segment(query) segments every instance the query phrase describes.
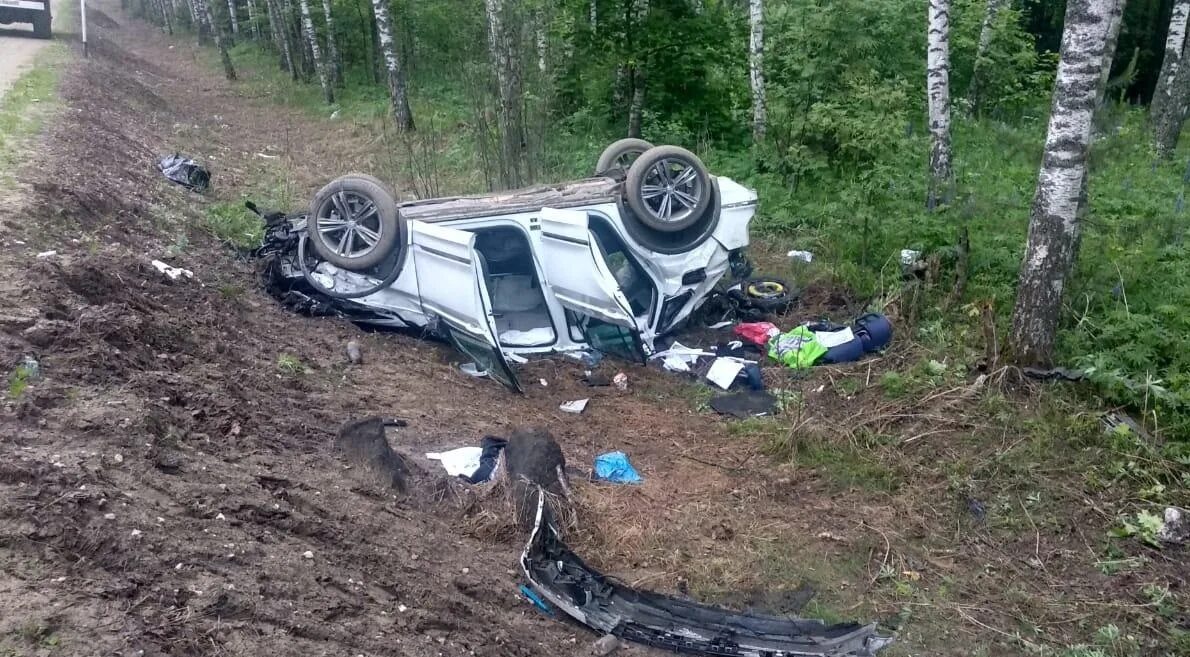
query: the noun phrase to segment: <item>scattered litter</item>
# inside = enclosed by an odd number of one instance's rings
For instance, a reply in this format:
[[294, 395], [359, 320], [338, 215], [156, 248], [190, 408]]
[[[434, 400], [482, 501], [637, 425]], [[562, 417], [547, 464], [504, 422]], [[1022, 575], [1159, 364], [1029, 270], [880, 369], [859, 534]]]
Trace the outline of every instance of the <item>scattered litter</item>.
[[36, 258], [41, 259], [46, 259], [57, 255], [58, 252], [55, 250], [49, 250], [47, 251], [41, 252], [36, 255]]
[[513, 330], [507, 330], [499, 334], [499, 340], [502, 346], [533, 346], [551, 343], [555, 336], [552, 327], [538, 327], [527, 331]]
[[594, 471], [596, 478], [614, 483], [637, 484], [642, 482], [641, 477], [630, 463], [626, 454], [620, 450], [599, 455], [595, 458]]
[[688, 347], [679, 342], [675, 341], [668, 349], [651, 355], [649, 360], [661, 358], [663, 366], [666, 370], [680, 372], [690, 372], [690, 366], [696, 363], [699, 357], [706, 356], [714, 356], [714, 353]]
[[626, 373], [621, 372], [616, 374], [613, 378], [613, 383], [619, 390], [623, 391], [627, 391], [628, 387], [628, 377]]
[[787, 253], [787, 257], [804, 262], [809, 263], [813, 261], [813, 252], [802, 250], [792, 250]]
[[862, 342], [855, 335], [850, 327], [836, 325], [828, 322], [811, 323], [807, 326], [815, 336], [817, 343], [827, 350], [819, 358], [823, 363], [832, 364], [851, 362], [861, 359], [865, 352]]
[[828, 349], [851, 342], [856, 339], [850, 327], [843, 327], [837, 330], [823, 331], [815, 331], [815, 335], [821, 345]]
[[589, 398], [586, 398], [577, 400], [565, 402], [558, 407], [564, 412], [575, 414], [581, 414], [585, 409], [589, 401]]
[[271, 155], [259, 152], [255, 156], [266, 159], [279, 159], [280, 155]]
[[725, 320], [710, 325], [706, 328], [713, 329], [721, 329], [731, 326], [735, 323], [730, 320]]
[[22, 364], [19, 369], [25, 381], [30, 382], [40, 378], [40, 363], [33, 355], [26, 355], [23, 360]]
[[114, 513], [108, 513], [104, 515], [104, 519], [107, 520], [115, 520], [116, 516]]
[[580, 351], [566, 352], [564, 355], [569, 358], [580, 361], [585, 366], [589, 368], [594, 368], [603, 360], [603, 353], [596, 350], [584, 350]]
[[910, 266], [921, 259], [921, 251], [909, 249], [902, 249], [900, 252], [900, 263], [904, 266]]
[[348, 340], [346, 347], [346, 353], [348, 360], [351, 364], [358, 365], [362, 364], [363, 360], [361, 346], [356, 340]]
[[161, 158], [158, 163], [158, 167], [166, 178], [191, 190], [202, 192], [209, 188], [210, 180], [210, 173], [203, 167], [191, 159], [176, 153]]
[[222, 513], [218, 513], [215, 518], [217, 520], [226, 520], [226, 516]]
[[500, 453], [507, 444], [505, 439], [493, 436], [484, 436], [479, 447], [464, 447], [439, 453], [425, 453], [426, 458], [439, 461], [449, 475], [461, 478], [471, 484], [485, 483], [491, 479], [497, 466]]
[[159, 260], [151, 260], [152, 266], [171, 280], [175, 281], [182, 277], [189, 279], [193, 278], [193, 272], [189, 270], [172, 266]]
[[303, 558], [308, 559], [312, 559], [314, 558], [314, 554], [312, 551], [308, 550], [302, 554]]
[[594, 642], [592, 646], [592, 654], [598, 657], [605, 657], [616, 651], [620, 645], [619, 639], [614, 634], [607, 634]]
[[142, 532], [138, 529], [134, 529], [130, 531], [130, 536], [135, 538], [141, 536]]
[[550, 606], [534, 591], [526, 585], [521, 585], [518, 590], [536, 607], [541, 611], [549, 616], [553, 616], [553, 612]]
[[480, 466], [480, 460], [482, 453], [482, 447], [467, 446], [443, 452], [429, 452], [425, 454], [426, 458], [439, 461], [449, 475], [470, 477]]
[[744, 368], [746, 363], [740, 359], [730, 358], [716, 358], [707, 373], [706, 378], [724, 390], [728, 390], [735, 381], [737, 377]]
[[773, 395], [763, 391], [748, 390], [735, 393], [718, 395], [710, 400], [710, 407], [718, 413], [742, 419], [771, 415], [775, 412], [777, 400]]
[[737, 325], [733, 331], [736, 335], [752, 344], [762, 348], [766, 346], [772, 338], [782, 333], [779, 328], [773, 324], [768, 322], [755, 322], [753, 323], [742, 323]]
[[799, 326], [774, 338], [769, 345], [769, 356], [775, 360], [789, 367], [796, 369], [809, 368], [820, 358], [827, 353], [827, 349], [819, 343], [813, 331], [805, 326]]
[[460, 364], [460, 370], [465, 374], [472, 377], [485, 377], [488, 375], [487, 371], [480, 371], [477, 364], [474, 362]]
[[543, 378], [541, 378], [540, 380], [539, 378], [540, 385], [544, 387], [548, 387], [549, 384], [547, 380]]
[[1186, 512], [1176, 507], [1167, 507], [1164, 511], [1162, 527], [1157, 531], [1157, 538], [1163, 542], [1173, 544], [1180, 544], [1190, 538], [1190, 521], [1187, 521]]

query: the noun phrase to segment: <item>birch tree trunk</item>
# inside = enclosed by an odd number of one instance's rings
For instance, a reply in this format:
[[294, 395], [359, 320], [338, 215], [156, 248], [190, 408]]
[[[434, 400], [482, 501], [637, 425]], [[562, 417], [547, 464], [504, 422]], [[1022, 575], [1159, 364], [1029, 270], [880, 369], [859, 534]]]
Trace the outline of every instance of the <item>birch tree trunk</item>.
[[[645, 70], [645, 62], [638, 52], [629, 52], [633, 63], [627, 73], [632, 92], [629, 108], [628, 119], [628, 137], [639, 138], [641, 134], [642, 117], [645, 103], [647, 76]], [[634, 33], [640, 33], [647, 19], [650, 8], [649, 0], [633, 0], [630, 31]], [[630, 46], [637, 41], [629, 41]]]
[[1066, 281], [1077, 256], [1079, 230], [1078, 202], [1086, 167], [1103, 59], [1112, 12], [1118, 0], [1068, 0], [1058, 67], [1046, 140], [1031, 215], [1025, 254], [1021, 268], [1009, 339], [1014, 356], [1020, 365], [1051, 365]]
[[[172, 22], [167, 7], [169, 3], [168, 0], [157, 0], [158, 6], [160, 10], [163, 31], [172, 36], [173, 32]], [[171, 4], [169, 8], [173, 8]]]
[[404, 70], [398, 57], [393, 37], [393, 26], [388, 7], [388, 0], [372, 0], [372, 8], [375, 18], [375, 24], [378, 44], [385, 67], [395, 123], [400, 131], [414, 131], [414, 119], [408, 101]]
[[235, 70], [227, 49], [227, 43], [214, 17], [209, 0], [196, 0], [197, 3], [201, 5], [202, 15], [204, 17], [212, 37], [219, 52], [223, 67], [226, 79], [233, 82], [237, 78]]
[[1190, 66], [1180, 65], [1171, 86], [1165, 107], [1156, 127], [1156, 143], [1158, 156], [1163, 159], [1171, 158], [1176, 147], [1185, 122], [1190, 103]]
[[598, 19], [597, 0], [589, 0], [589, 24], [590, 32], [593, 34], [597, 33]]
[[205, 18], [201, 6], [201, 0], [188, 0], [192, 21], [195, 31], [196, 43], [200, 46], [205, 45], [209, 37], [207, 30]]
[[1190, 0], [1176, 0], [1173, 6], [1167, 34], [1164, 57], [1150, 107], [1150, 116], [1154, 124], [1160, 124], [1164, 119], [1164, 114], [1171, 96], [1175, 79], [1181, 63], [1186, 38], [1187, 20], [1190, 15]]
[[982, 25], [976, 53], [972, 76], [968, 92], [968, 101], [972, 115], [978, 115], [988, 66], [987, 55], [994, 33], [996, 19], [1006, 0], [987, 0], [984, 19]]
[[948, 204], [953, 200], [954, 184], [952, 161], [950, 126], [949, 61], [949, 0], [929, 0], [927, 39], [927, 92], [929, 123], [931, 142], [929, 163], [930, 169], [930, 179], [926, 208], [933, 211], [938, 205]]
[[764, 31], [763, 0], [750, 0], [750, 25], [751, 29], [749, 57], [750, 74], [753, 108], [753, 137], [756, 142], [762, 141], [765, 135], [767, 119], [766, 106], [765, 81], [763, 61], [764, 53]]
[[534, 27], [534, 36], [537, 54], [538, 71], [544, 76], [548, 71], [548, 37], [547, 32], [548, 16], [544, 7], [535, 12]]
[[334, 96], [333, 85], [327, 70], [327, 64], [322, 56], [315, 27], [310, 15], [309, 0], [299, 0], [301, 14], [309, 49], [312, 55], [314, 65], [322, 88], [326, 104], [334, 104]]
[[501, 154], [501, 172], [505, 187], [517, 187], [523, 184], [522, 147], [524, 132], [519, 89], [519, 74], [513, 59], [504, 18], [504, 0], [485, 0], [488, 24], [488, 41], [497, 83], [499, 100], [498, 113], [500, 128]]
[[291, 39], [287, 19], [279, 0], [266, 0], [270, 14], [270, 23], [274, 32], [274, 37], [278, 42], [278, 47], [282, 57], [283, 68], [289, 72], [293, 80], [297, 80], [299, 76], [298, 65], [294, 45]]
[[227, 4], [232, 35], [238, 36], [240, 33], [238, 17], [238, 10], [236, 0], [227, 0]]
[[246, 4], [248, 17], [248, 30], [249, 34], [253, 40], [260, 40], [260, 29], [257, 17], [257, 9], [255, 4], [255, 0], [247, 0]]
[[344, 83], [342, 69], [342, 65], [336, 37], [332, 9], [331, 0], [322, 0], [326, 29], [328, 63], [331, 80], [334, 85], [342, 87]]

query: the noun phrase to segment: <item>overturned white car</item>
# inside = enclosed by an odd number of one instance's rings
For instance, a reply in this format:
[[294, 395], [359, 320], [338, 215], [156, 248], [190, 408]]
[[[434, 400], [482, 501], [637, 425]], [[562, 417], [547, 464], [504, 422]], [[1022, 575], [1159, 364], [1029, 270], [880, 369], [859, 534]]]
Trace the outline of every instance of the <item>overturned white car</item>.
[[[654, 338], [675, 329], [702, 304], [729, 270], [736, 276], [748, 275], [743, 250], [748, 245], [748, 225], [758, 204], [755, 192], [726, 178], [711, 176], [697, 157], [684, 149], [629, 139], [616, 142], [603, 153], [592, 179], [479, 196], [399, 202], [385, 185], [371, 176], [349, 175], [334, 180], [315, 195], [307, 215], [268, 215], [266, 238], [258, 253], [271, 259], [274, 282], [290, 283], [299, 294], [360, 322], [386, 326], [427, 328], [447, 339], [496, 379], [520, 389], [507, 361], [521, 355], [591, 349], [640, 362], [652, 351]], [[781, 297], [786, 289], [751, 285], [749, 294]]]

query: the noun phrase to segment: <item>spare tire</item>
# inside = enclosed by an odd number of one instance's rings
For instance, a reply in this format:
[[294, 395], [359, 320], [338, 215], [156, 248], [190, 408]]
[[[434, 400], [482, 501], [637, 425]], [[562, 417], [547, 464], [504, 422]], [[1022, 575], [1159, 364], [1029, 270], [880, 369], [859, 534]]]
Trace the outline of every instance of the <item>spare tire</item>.
[[659, 146], [646, 151], [630, 166], [625, 184], [625, 202], [641, 222], [650, 229], [662, 232], [678, 232], [696, 224], [707, 215], [714, 194], [710, 174], [699, 158], [688, 150], [674, 146]]
[[595, 174], [599, 175], [617, 168], [626, 171], [640, 155], [655, 147], [649, 142], [634, 138], [626, 138], [617, 141], [608, 146], [599, 157], [595, 169]]
[[311, 203], [307, 224], [308, 239], [320, 257], [335, 265], [351, 271], [365, 271], [383, 262], [395, 249], [403, 247], [403, 231], [394, 194], [379, 179], [361, 174], [348, 174], [329, 183], [318, 192]]

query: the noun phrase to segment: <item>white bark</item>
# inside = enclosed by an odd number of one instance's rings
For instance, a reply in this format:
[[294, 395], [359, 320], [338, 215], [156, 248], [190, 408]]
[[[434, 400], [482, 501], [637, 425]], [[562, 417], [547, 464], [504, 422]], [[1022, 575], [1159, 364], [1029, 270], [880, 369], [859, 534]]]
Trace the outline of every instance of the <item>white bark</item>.
[[342, 69], [342, 63], [339, 54], [337, 40], [335, 34], [334, 21], [331, 4], [331, 0], [322, 0], [326, 29], [328, 63], [331, 80], [333, 84], [340, 86], [343, 84]]
[[300, 9], [308, 45], [313, 58], [313, 63], [318, 75], [323, 92], [325, 101], [329, 104], [334, 103], [334, 93], [325, 62], [322, 57], [317, 35], [310, 13], [309, 0], [300, 0]]
[[763, 141], [767, 125], [765, 82], [763, 59], [764, 55], [764, 5], [763, 0], [750, 0], [750, 35], [749, 64], [753, 109], [753, 136], [755, 141]]
[[597, 0], [589, 0], [589, 23], [591, 33], [597, 33], [598, 18], [597, 5]]
[[1152, 120], [1156, 123], [1163, 121], [1178, 70], [1181, 64], [1186, 38], [1187, 21], [1190, 16], [1190, 0], [1176, 0], [1172, 10], [1167, 36], [1164, 56], [1157, 84], [1154, 91], [1150, 109]]
[[414, 130], [414, 120], [408, 101], [406, 83], [401, 61], [398, 57], [393, 37], [393, 27], [388, 7], [388, 0], [372, 0], [372, 8], [374, 13], [378, 46], [384, 62], [396, 126], [400, 131]]
[[232, 34], [237, 35], [240, 33], [237, 12], [237, 5], [236, 0], [227, 0], [227, 3]]
[[224, 69], [225, 77], [229, 80], [234, 80], [237, 78], [236, 73], [228, 52], [226, 43], [221, 31], [216, 24], [209, 0], [194, 0], [198, 5], [201, 19], [205, 19], [207, 25], [218, 49]]
[[968, 95], [968, 100], [972, 113], [977, 114], [980, 107], [988, 63], [986, 58], [994, 33], [996, 19], [1006, 0], [987, 0], [984, 19], [982, 25]]
[[292, 49], [287, 27], [285, 23], [280, 4], [277, 0], [264, 0], [269, 16], [269, 22], [274, 41], [279, 52], [281, 68], [290, 73], [295, 80], [297, 76], [296, 63]]
[[931, 138], [930, 153], [930, 181], [926, 207], [932, 210], [940, 204], [949, 204], [953, 199], [954, 182], [953, 178], [950, 127], [949, 56], [949, 0], [929, 0], [927, 39], [927, 90], [929, 129]]
[[548, 70], [548, 44], [547, 25], [548, 19], [544, 9], [540, 9], [536, 14], [534, 27], [535, 31], [534, 35], [537, 54], [538, 65], [538, 69], [541, 74], [546, 74]]
[[1010, 339], [1017, 361], [1024, 365], [1047, 365], [1051, 363], [1066, 281], [1077, 255], [1080, 189], [1085, 175], [1094, 113], [1098, 102], [1099, 84], [1112, 12], [1118, 0], [1068, 0], [1059, 62], [1046, 140], [1030, 220], [1026, 250], [1020, 271], [1018, 292], [1012, 319]]
[[260, 34], [259, 24], [257, 18], [257, 11], [255, 3], [255, 0], [247, 0], [246, 4], [247, 6], [249, 32], [253, 39], [259, 40]]

